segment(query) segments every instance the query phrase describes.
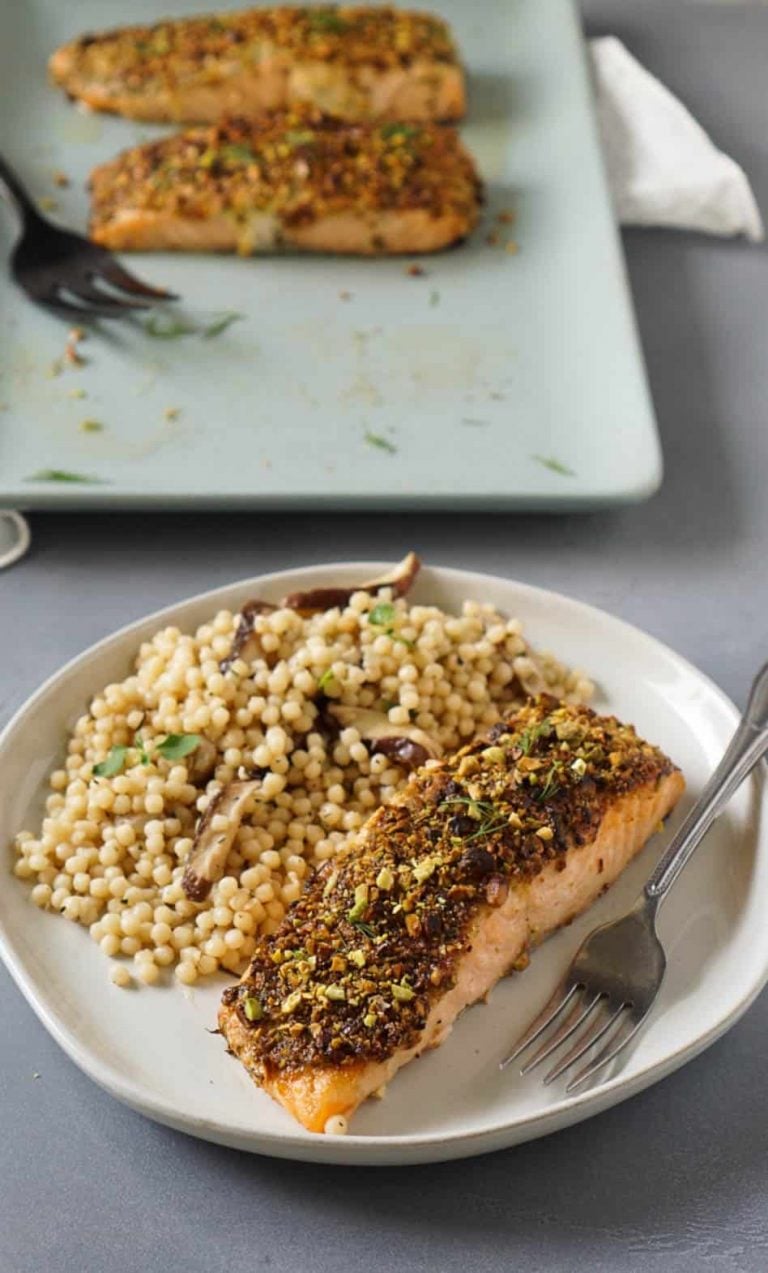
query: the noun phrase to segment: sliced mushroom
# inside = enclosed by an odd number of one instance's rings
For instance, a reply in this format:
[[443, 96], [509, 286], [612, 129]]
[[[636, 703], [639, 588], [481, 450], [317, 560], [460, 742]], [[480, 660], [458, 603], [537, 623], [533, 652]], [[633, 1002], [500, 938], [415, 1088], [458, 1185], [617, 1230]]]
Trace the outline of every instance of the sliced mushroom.
[[227, 672], [235, 661], [241, 658], [247, 662], [252, 661], [261, 651], [259, 639], [253, 628], [253, 621], [258, 615], [272, 612], [278, 608], [272, 603], [257, 599], [246, 602], [240, 612], [238, 623], [231, 648], [227, 656], [220, 661], [219, 667], [222, 672]]
[[390, 572], [375, 579], [349, 587], [322, 587], [290, 594], [283, 599], [282, 606], [308, 614], [346, 605], [353, 594], [358, 591], [375, 592], [384, 587], [391, 587], [395, 597], [402, 597], [411, 589], [420, 568], [420, 560], [414, 552], [409, 552], [405, 558]]
[[208, 739], [200, 736], [200, 741], [195, 749], [185, 760], [189, 781], [194, 785], [200, 786], [209, 780], [212, 776], [216, 766], [217, 750], [215, 745]]
[[407, 769], [418, 768], [428, 760], [440, 757], [443, 750], [439, 743], [423, 730], [411, 724], [393, 725], [385, 714], [372, 709], [330, 704], [325, 710], [342, 728], [355, 727], [364, 741], [371, 744], [370, 749], [372, 754], [381, 753]]
[[[182, 881], [182, 888], [189, 899], [200, 903], [206, 898], [214, 882], [221, 878], [227, 858], [250, 797], [260, 784], [258, 780], [232, 781], [212, 799], [198, 825], [192, 850], [187, 861]], [[219, 831], [213, 829], [213, 819], [221, 814], [228, 819], [227, 829]]]

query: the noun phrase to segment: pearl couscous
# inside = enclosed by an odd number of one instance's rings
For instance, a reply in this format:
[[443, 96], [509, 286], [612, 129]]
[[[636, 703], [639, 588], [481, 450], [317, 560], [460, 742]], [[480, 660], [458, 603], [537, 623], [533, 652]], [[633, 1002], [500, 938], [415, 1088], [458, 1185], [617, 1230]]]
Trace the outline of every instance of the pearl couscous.
[[[372, 811], [402, 788], [408, 772], [388, 755], [374, 753], [354, 725], [328, 730], [328, 704], [375, 711], [392, 726], [420, 731], [446, 752], [460, 746], [529, 694], [545, 690], [572, 702], [589, 698], [592, 684], [548, 655], [531, 651], [518, 621], [502, 617], [492, 606], [466, 601], [459, 616], [397, 598], [386, 587], [377, 593], [354, 592], [346, 605], [307, 616], [285, 607], [253, 616], [258, 653], [228, 663], [239, 617], [224, 609], [190, 636], [168, 626], [141, 646], [133, 671], [123, 682], [105, 686], [73, 728], [63, 766], [52, 773], [42, 828], [17, 835], [15, 875], [31, 884], [31, 901], [84, 926], [108, 958], [132, 960], [132, 976], [123, 962], [111, 965], [114, 985], [156, 985], [171, 973], [186, 987], [218, 971], [242, 974], [260, 936], [275, 932], [287, 908], [298, 898], [308, 874], [352, 839]], [[203, 901], [191, 900], [181, 883], [206, 810], [231, 783], [256, 778], [234, 832], [218, 803], [207, 821], [213, 833], [232, 837], [226, 861]]]

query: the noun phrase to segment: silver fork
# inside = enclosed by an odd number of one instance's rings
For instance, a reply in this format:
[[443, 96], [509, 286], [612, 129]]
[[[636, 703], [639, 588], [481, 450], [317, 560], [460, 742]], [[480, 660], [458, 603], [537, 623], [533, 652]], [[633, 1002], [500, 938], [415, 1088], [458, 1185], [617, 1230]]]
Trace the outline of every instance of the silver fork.
[[508, 1055], [499, 1063], [502, 1070], [538, 1041], [539, 1045], [520, 1071], [524, 1075], [551, 1057], [556, 1061], [544, 1079], [545, 1085], [554, 1082], [598, 1045], [603, 1045], [566, 1084], [568, 1094], [584, 1084], [607, 1066], [628, 1046], [649, 1014], [662, 983], [666, 966], [666, 955], [655, 930], [658, 909], [692, 855], [729, 800], [768, 749], [768, 663], [754, 680], [746, 710], [723, 758], [650, 877], [638, 902], [624, 917], [593, 930], [579, 948], [563, 981]]
[[60, 228], [41, 215], [16, 175], [0, 155], [0, 191], [14, 206], [22, 222], [22, 233], [11, 255], [11, 272], [16, 282], [33, 301], [70, 318], [105, 317], [122, 317], [129, 313], [178, 298], [168, 291], [151, 287], [123, 268], [112, 254], [80, 235]]

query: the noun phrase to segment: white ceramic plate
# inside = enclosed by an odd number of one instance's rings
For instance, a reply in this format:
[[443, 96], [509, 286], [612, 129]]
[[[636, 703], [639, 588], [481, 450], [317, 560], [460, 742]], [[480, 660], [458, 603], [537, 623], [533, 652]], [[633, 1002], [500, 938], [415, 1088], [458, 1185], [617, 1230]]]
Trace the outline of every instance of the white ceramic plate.
[[[745, 1011], [768, 977], [768, 930], [764, 916], [768, 874], [764, 775], [744, 787], [708, 838], [662, 912], [661, 927], [670, 965], [658, 1006], [622, 1069], [605, 1084], [575, 1097], [497, 1067], [505, 1048], [554, 985], [588, 928], [623, 911], [641, 888], [670, 831], [656, 837], [616, 885], [590, 912], [538, 950], [528, 971], [497, 986], [488, 1005], [465, 1012], [445, 1046], [404, 1070], [391, 1085], [385, 1100], [369, 1102], [354, 1119], [354, 1134], [345, 1138], [311, 1136], [255, 1086], [205, 1027], [213, 1026], [221, 984], [186, 991], [177, 986], [127, 992], [110, 985], [106, 960], [80, 927], [39, 911], [29, 903], [27, 887], [9, 877], [0, 891], [0, 950], [11, 973], [39, 1017], [76, 1064], [115, 1096], [160, 1122], [216, 1142], [277, 1156], [342, 1163], [378, 1164], [435, 1161], [481, 1153], [545, 1134], [609, 1107], [676, 1069], [718, 1037]], [[672, 829], [718, 760], [738, 718], [733, 706], [702, 674], [655, 640], [604, 613], [559, 595], [497, 578], [453, 570], [425, 569], [414, 596], [455, 609], [465, 597], [489, 601], [522, 619], [529, 639], [590, 672], [601, 686], [596, 706], [632, 721], [682, 766], [690, 787]], [[139, 643], [163, 623], [191, 629], [220, 606], [236, 607], [254, 593], [270, 598], [307, 585], [366, 578], [379, 567], [370, 564], [317, 567], [237, 583], [175, 605], [106, 639], [62, 669], [22, 708], [0, 738], [0, 840], [7, 844], [16, 830], [36, 822], [46, 774], [61, 753], [66, 731], [96, 689], [125, 675]]]

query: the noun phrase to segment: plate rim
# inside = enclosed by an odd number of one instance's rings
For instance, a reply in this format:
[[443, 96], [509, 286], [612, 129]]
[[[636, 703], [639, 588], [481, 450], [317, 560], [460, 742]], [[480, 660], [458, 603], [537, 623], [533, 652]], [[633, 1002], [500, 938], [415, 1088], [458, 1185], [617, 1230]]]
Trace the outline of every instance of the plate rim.
[[[550, 1109], [473, 1131], [384, 1136], [350, 1134], [344, 1137], [308, 1136], [301, 1131], [235, 1133], [228, 1124], [190, 1114], [180, 1119], [173, 1107], [122, 1075], [81, 1042], [37, 989], [0, 916], [0, 957], [29, 1006], [65, 1053], [89, 1078], [121, 1102], [160, 1123], [213, 1142], [274, 1157], [339, 1164], [376, 1165], [441, 1161], [470, 1157], [541, 1137], [592, 1116], [646, 1089], [701, 1053], [732, 1027], [749, 1008], [768, 981], [768, 938], [762, 969], [725, 1015], [696, 1038], [627, 1078], [620, 1073], [598, 1087], [563, 1100]], [[392, 561], [339, 561], [299, 566], [235, 580], [174, 601], [168, 605], [133, 620], [96, 641], [52, 672], [30, 696], [18, 707], [0, 733], [0, 775], [5, 750], [28, 713], [70, 673], [83, 668], [87, 663], [147, 625], [171, 621], [175, 612], [232, 592], [264, 588], [341, 571], [363, 577], [392, 568]], [[605, 610], [563, 593], [514, 578], [430, 563], [422, 570], [455, 583], [469, 578], [492, 585], [504, 584], [540, 602], [564, 602], [592, 621], [607, 622], [651, 651], [671, 661], [679, 671], [703, 684], [737, 725], [741, 715], [733, 702], [708, 675], [657, 637]], [[766, 793], [764, 764], [752, 776], [763, 797]], [[758, 823], [756, 834], [757, 854], [763, 837]]]

